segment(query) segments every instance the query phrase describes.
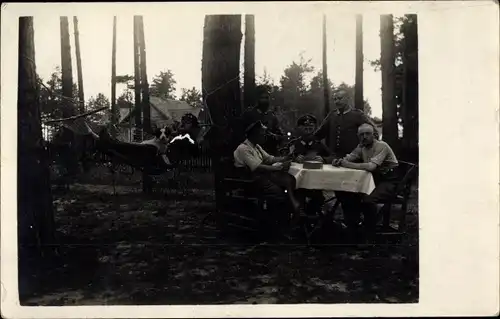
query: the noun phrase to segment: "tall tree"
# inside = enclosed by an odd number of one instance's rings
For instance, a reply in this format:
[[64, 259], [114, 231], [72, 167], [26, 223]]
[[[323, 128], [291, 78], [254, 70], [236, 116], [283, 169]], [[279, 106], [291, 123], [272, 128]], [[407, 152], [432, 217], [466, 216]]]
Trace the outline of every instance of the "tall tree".
[[135, 117], [135, 129], [134, 140], [139, 142], [142, 138], [142, 134], [141, 132], [142, 126], [142, 115], [141, 92], [141, 79], [140, 56], [139, 29], [139, 16], [134, 16], [134, 34], [133, 38], [134, 42], [134, 74], [135, 105], [134, 109]]
[[[52, 201], [52, 196], [50, 186], [49, 167], [42, 137], [38, 89], [35, 60], [33, 17], [20, 17], [19, 22], [18, 101], [18, 175], [17, 192], [18, 236], [19, 280], [21, 281], [25, 275], [24, 271], [32, 265], [33, 261], [27, 260], [32, 256], [30, 247], [36, 247], [43, 252], [44, 248], [51, 247], [54, 242], [54, 225]], [[20, 293], [24, 286], [20, 283]]]
[[[116, 32], [117, 18], [116, 15], [113, 19], [113, 26], [112, 49], [112, 67], [111, 74], [112, 72], [111, 79], [111, 121], [112, 127], [118, 124], [118, 120], [119, 111], [116, 104], [116, 86], [117, 82], [116, 73]], [[114, 128], [112, 131], [112, 136], [116, 137], [117, 133]]]
[[78, 94], [79, 110], [81, 113], [85, 112], [85, 106], [84, 102], [85, 102], [84, 94], [83, 81], [82, 66], [80, 46], [79, 35], [78, 19], [75, 15], [73, 18], [74, 32], [75, 43], [76, 57], [77, 66], [78, 88]]
[[[408, 160], [413, 161], [418, 161], [418, 51], [417, 20], [415, 15], [406, 15], [394, 18], [394, 27], [395, 31], [394, 38], [394, 44], [395, 50], [394, 59], [395, 69], [394, 73], [395, 81], [395, 97], [398, 108], [398, 121], [402, 127], [400, 127], [400, 136], [402, 132], [403, 152], [405, 153], [400, 155], [408, 156]], [[371, 62], [372, 67], [379, 71], [382, 62], [378, 59]], [[406, 91], [411, 89], [411, 92]]]
[[418, 94], [419, 90], [418, 79], [418, 26], [416, 13], [410, 15], [406, 15], [401, 27], [403, 35], [402, 45], [403, 49], [403, 70], [404, 78], [402, 111], [403, 115], [403, 148], [410, 160], [418, 160], [418, 107], [419, 101]]
[[[67, 17], [60, 17], [61, 48], [61, 57], [62, 79], [62, 93], [64, 97], [71, 99], [72, 97], [73, 82], [72, 73], [71, 50], [69, 31], [69, 25]], [[63, 111], [64, 117], [70, 116], [75, 114], [74, 105], [70, 100], [66, 99], [66, 103], [67, 107]]]
[[364, 62], [363, 53], [363, 17], [360, 13], [356, 17], [356, 62], [355, 85], [355, 96], [354, 100], [355, 108], [363, 110], [364, 106], [363, 85], [363, 60]]
[[[138, 16], [137, 26], [138, 30], [138, 37], [140, 57], [141, 86], [142, 98], [142, 104], [143, 124], [142, 128], [143, 132], [151, 134], [152, 133], [151, 120], [151, 114], [149, 94], [149, 86], [147, 76], [146, 50], [145, 47], [144, 24], [143, 16]], [[143, 172], [142, 176], [143, 188], [143, 193], [150, 193], [152, 190], [152, 181], [150, 177], [147, 173]]]
[[[326, 118], [330, 112], [330, 87], [328, 84], [328, 80], [327, 57], [327, 32], [326, 19], [326, 15], [323, 15], [323, 68], [322, 72], [323, 80], [323, 90], [324, 98], [323, 96], [324, 110], [324, 117]], [[331, 134], [327, 134], [326, 142], [329, 143], [330, 135]]]
[[203, 98], [206, 103], [213, 125], [207, 135], [210, 146], [214, 170], [216, 201], [218, 205], [221, 198], [220, 180], [225, 168], [221, 164], [220, 157], [231, 156], [235, 141], [228, 141], [227, 136], [231, 136], [232, 128], [236, 129], [234, 117], [238, 115], [235, 106], [241, 106], [240, 75], [240, 51], [242, 35], [241, 30], [241, 15], [205, 15], [202, 61], [202, 84]]
[[[65, 118], [76, 114], [76, 110], [75, 99], [73, 99], [73, 90], [74, 86], [72, 74], [71, 43], [70, 45], [69, 24], [68, 17], [64, 16], [60, 18], [61, 44], [61, 59], [62, 81], [62, 112]], [[67, 146], [63, 162], [69, 176], [74, 176], [78, 173], [79, 164], [78, 153], [82, 150], [83, 146], [81, 139], [76, 138], [74, 134], [68, 130], [62, 130], [60, 133], [60, 142], [64, 141]]]
[[383, 139], [392, 147], [397, 150], [399, 145], [398, 132], [398, 120], [397, 105], [395, 97], [395, 64], [394, 35], [393, 15], [380, 15], [380, 22], [381, 56], [382, 89], [383, 122], [382, 133]]
[[237, 115], [234, 106], [240, 105], [241, 98], [239, 84], [240, 49], [242, 36], [241, 29], [241, 15], [205, 15], [202, 70], [202, 78], [203, 96], [211, 113], [211, 117], [216, 126], [227, 126], [232, 118]]
[[146, 53], [144, 31], [144, 23], [143, 18], [141, 15], [138, 22], [139, 32], [140, 56], [141, 84], [142, 96], [142, 105], [144, 122], [143, 123], [143, 128], [147, 133], [151, 133], [151, 116], [150, 101], [149, 97], [150, 93], [149, 90], [149, 86], [147, 76], [147, 72]]
[[255, 19], [254, 15], [245, 15], [245, 35], [244, 58], [244, 105], [247, 109], [255, 105], [256, 101], [255, 90]]
[[170, 69], [165, 71], [161, 71], [160, 73], [153, 77], [152, 83], [150, 89], [150, 95], [158, 97], [168, 99], [175, 99], [176, 83], [173, 72]]

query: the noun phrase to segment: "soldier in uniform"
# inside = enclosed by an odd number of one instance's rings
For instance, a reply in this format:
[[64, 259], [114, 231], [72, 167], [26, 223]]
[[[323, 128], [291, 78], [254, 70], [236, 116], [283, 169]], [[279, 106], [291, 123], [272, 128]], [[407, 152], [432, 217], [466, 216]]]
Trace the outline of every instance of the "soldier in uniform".
[[271, 155], [277, 155], [279, 145], [285, 136], [279, 125], [279, 122], [274, 112], [270, 111], [270, 95], [269, 88], [263, 84], [256, 87], [257, 101], [257, 105], [243, 114], [244, 127], [247, 127], [253, 123], [260, 121], [267, 129], [265, 138], [266, 140], [262, 145], [263, 149]]
[[[355, 109], [351, 106], [351, 100], [346, 91], [340, 91], [336, 98], [335, 102], [337, 109], [332, 112], [326, 120], [323, 126], [316, 132], [315, 136], [320, 139], [325, 139], [328, 135], [330, 138], [330, 143], [329, 147], [332, 151], [335, 158], [343, 158], [357, 147], [359, 143], [358, 134], [357, 136], [359, 126], [366, 123], [375, 126], [371, 119], [361, 110]], [[378, 137], [376, 133], [375, 137]]]
[[[309, 160], [318, 161], [325, 163], [330, 163], [332, 159], [331, 156], [331, 152], [326, 145], [313, 135], [317, 127], [317, 119], [312, 115], [308, 114], [301, 117], [297, 120], [297, 125], [299, 136], [292, 146], [292, 152], [295, 158], [295, 162], [302, 163]], [[306, 203], [306, 214], [313, 215], [321, 210], [325, 200], [322, 190], [315, 190], [301, 189], [297, 191], [298, 196]]]
[[308, 114], [301, 117], [297, 120], [297, 125], [299, 136], [292, 145], [292, 150], [295, 155], [295, 161], [299, 163], [310, 160], [316, 161], [320, 161], [324, 163], [330, 163], [332, 159], [329, 158], [332, 156], [330, 149], [314, 135], [317, 127], [317, 119], [312, 115]]

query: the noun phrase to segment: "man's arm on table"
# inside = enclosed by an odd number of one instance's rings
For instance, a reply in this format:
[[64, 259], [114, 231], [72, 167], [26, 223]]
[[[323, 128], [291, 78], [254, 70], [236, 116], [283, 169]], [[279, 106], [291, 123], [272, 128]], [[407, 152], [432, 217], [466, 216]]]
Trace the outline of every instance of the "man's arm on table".
[[371, 159], [369, 163], [356, 163], [352, 162], [350, 157], [354, 152], [350, 154], [343, 159], [340, 164], [344, 167], [349, 168], [370, 171], [368, 172], [372, 172], [376, 170], [378, 166], [382, 165], [382, 164], [387, 157], [388, 155], [388, 150], [385, 146], [384, 148], [380, 149]]
[[342, 159], [341, 162], [341, 166], [347, 168], [362, 170], [368, 171], [369, 172], [373, 172], [378, 167], [377, 164], [373, 163], [374, 162], [364, 163], [356, 163], [348, 161], [344, 159]]
[[287, 161], [291, 159], [291, 158], [290, 154], [289, 156], [276, 157], [269, 154], [262, 148], [259, 146], [258, 145], [263, 156], [264, 162], [264, 164], [273, 164], [275, 163]]
[[[241, 159], [242, 162], [253, 172], [273, 172], [282, 170], [282, 166], [274, 166], [266, 164], [258, 158], [254, 156], [252, 152], [248, 149], [238, 148], [235, 153], [236, 156]], [[268, 156], [274, 159], [270, 154], [264, 153], [264, 157]]]

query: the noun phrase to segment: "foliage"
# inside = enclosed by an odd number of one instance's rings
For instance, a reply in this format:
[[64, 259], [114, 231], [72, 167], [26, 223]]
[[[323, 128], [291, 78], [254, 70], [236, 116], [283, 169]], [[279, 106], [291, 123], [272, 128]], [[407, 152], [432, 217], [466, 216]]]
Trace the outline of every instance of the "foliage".
[[162, 98], [175, 99], [176, 84], [178, 84], [174, 78], [174, 73], [170, 70], [166, 70], [168, 71], [163, 71], [154, 77], [152, 83], [150, 87], [150, 95], [155, 96]]
[[97, 110], [97, 109], [105, 107], [108, 108], [104, 111], [94, 113], [88, 116], [88, 120], [94, 123], [102, 125], [106, 124], [109, 120], [110, 100], [102, 93], [98, 93], [96, 97], [91, 97], [88, 101], [86, 110], [89, 111]]
[[[288, 131], [292, 131], [295, 126], [296, 120], [302, 115], [308, 113], [315, 115], [320, 122], [324, 117], [324, 101], [323, 78], [322, 70], [315, 73], [315, 68], [309, 64], [311, 60], [306, 60], [302, 54], [301, 54], [298, 62], [294, 61], [284, 70], [284, 74], [281, 76], [279, 85], [276, 85], [265, 69], [263, 76], [257, 79], [257, 84], [262, 85], [266, 85], [270, 88], [271, 98], [271, 103], [274, 107], [274, 110], [283, 128]], [[330, 109], [335, 108], [334, 100], [336, 95], [341, 91], [347, 91], [352, 102], [354, 99], [354, 87], [343, 82], [336, 87], [329, 78], [328, 83], [330, 91]], [[365, 99], [365, 106], [364, 110], [367, 115], [371, 116], [371, 107]]]
[[[414, 48], [414, 52], [410, 54], [410, 58], [417, 58], [417, 49], [412, 38], [405, 39], [404, 34], [407, 29], [417, 27], [415, 17], [415, 15], [406, 15], [399, 17], [394, 17], [394, 47], [395, 59], [394, 63], [395, 67], [395, 91], [398, 108], [403, 104], [403, 77], [404, 73], [403, 54], [406, 45]], [[376, 71], [380, 70], [381, 64], [379, 59], [370, 61], [370, 64]], [[401, 116], [398, 121], [401, 122]]]
[[190, 105], [194, 107], [201, 108], [202, 106], [202, 95], [200, 91], [198, 91], [194, 86], [190, 89], [181, 88], [181, 95], [180, 100], [186, 102]]
[[[53, 119], [63, 118], [63, 108], [68, 107], [75, 107], [72, 103], [62, 98], [62, 73], [60, 68], [58, 65], [55, 70], [51, 75], [48, 81], [43, 85], [39, 85], [40, 109], [42, 118]], [[76, 84], [73, 84], [73, 100], [78, 101], [78, 89]], [[39, 81], [43, 81], [39, 75], [36, 76]]]

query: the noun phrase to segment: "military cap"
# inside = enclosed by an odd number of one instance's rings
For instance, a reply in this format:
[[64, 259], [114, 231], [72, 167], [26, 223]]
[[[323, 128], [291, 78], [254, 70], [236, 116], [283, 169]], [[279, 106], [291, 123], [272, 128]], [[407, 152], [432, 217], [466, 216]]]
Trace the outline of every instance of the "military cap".
[[297, 125], [299, 126], [309, 124], [317, 124], [317, 120], [316, 117], [310, 114], [308, 114], [301, 116], [297, 121]]

